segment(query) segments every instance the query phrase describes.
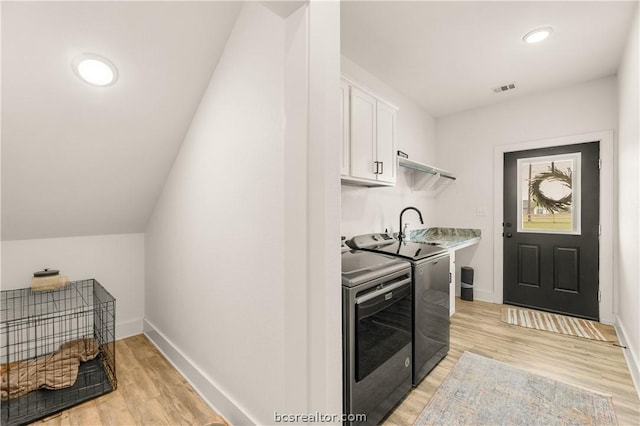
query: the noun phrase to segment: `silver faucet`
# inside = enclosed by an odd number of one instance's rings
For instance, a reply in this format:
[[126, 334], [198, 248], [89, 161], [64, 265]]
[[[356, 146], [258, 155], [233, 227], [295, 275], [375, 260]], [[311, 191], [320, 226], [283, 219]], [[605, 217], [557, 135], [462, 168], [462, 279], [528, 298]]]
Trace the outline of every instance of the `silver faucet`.
[[401, 242], [406, 235], [406, 230], [407, 229], [403, 230], [403, 214], [408, 210], [413, 210], [417, 212], [419, 217], [420, 223], [424, 224], [421, 212], [416, 208], [411, 206], [403, 209], [400, 214], [399, 219], [400, 224], [398, 238]]

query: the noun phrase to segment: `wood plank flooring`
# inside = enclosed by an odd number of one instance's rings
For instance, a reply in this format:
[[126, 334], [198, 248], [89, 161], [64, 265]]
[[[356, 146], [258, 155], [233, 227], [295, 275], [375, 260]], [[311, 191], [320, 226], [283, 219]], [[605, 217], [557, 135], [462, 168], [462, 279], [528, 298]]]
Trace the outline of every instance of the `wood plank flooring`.
[[[389, 426], [395, 425], [402, 426], [411, 425], [456, 363], [463, 352], [467, 351], [498, 360], [543, 376], [612, 396], [618, 420], [620, 425], [640, 425], [640, 403], [621, 349], [609, 343], [562, 335], [550, 332], [509, 325], [500, 321], [501, 308], [505, 306], [476, 301], [469, 302], [456, 299], [456, 310], [451, 323], [451, 348], [448, 355], [395, 409], [387, 418], [384, 425]], [[607, 327], [609, 336], [616, 338], [613, 327]]]
[[[499, 360], [544, 376], [614, 396], [613, 400], [620, 425], [640, 425], [640, 402], [630, 377], [621, 349], [611, 344], [505, 324], [500, 321], [501, 306], [477, 301], [467, 302], [457, 299], [456, 314], [452, 317], [451, 332], [451, 349], [448, 356], [433, 370], [431, 374], [402, 401], [385, 421], [385, 425], [407, 426], [412, 424], [465, 350]], [[228, 425], [223, 418], [215, 413], [157, 350], [143, 334], [116, 342], [117, 370], [119, 383], [116, 391], [35, 423], [41, 426], [96, 425], [114, 426], [131, 425]], [[610, 335], [615, 336], [614, 329], [609, 328]]]
[[171, 425], [229, 426], [226, 421], [212, 410], [144, 335], [141, 334], [116, 342], [116, 365], [118, 381], [117, 390], [42, 420], [33, 424], [41, 426], [96, 426]]

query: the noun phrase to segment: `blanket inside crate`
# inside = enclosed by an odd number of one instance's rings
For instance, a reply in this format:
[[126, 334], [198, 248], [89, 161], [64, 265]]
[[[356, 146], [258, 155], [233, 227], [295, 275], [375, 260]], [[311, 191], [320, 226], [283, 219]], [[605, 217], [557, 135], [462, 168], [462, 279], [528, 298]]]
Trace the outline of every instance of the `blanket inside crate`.
[[84, 362], [95, 358], [100, 350], [97, 340], [84, 338], [65, 343], [55, 352], [32, 359], [0, 365], [0, 398], [4, 400], [17, 398], [37, 389], [60, 389], [72, 386], [76, 381], [80, 362]]

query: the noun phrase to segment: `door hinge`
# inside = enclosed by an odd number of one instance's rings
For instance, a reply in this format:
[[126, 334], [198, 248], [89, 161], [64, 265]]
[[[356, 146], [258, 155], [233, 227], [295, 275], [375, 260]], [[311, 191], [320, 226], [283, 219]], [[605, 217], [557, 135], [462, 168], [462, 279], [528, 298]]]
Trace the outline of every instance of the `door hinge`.
[[598, 302], [602, 301], [601, 300], [601, 292], [599, 289], [598, 294]]
[[601, 169], [602, 165], [602, 160], [603, 159], [599, 158], [598, 163], [598, 168]]
[[601, 233], [601, 226], [599, 223], [598, 228], [598, 234], [600, 237]]

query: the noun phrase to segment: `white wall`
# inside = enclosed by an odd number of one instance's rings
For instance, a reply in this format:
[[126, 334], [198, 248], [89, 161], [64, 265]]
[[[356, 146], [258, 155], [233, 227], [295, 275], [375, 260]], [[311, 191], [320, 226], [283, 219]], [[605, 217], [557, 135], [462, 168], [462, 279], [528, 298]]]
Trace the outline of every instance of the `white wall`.
[[[320, 412], [334, 414], [342, 413], [342, 312], [340, 279], [341, 263], [339, 236], [340, 208], [340, 159], [341, 151], [339, 98], [340, 82], [340, 1], [310, 1], [309, 6], [309, 126], [307, 172], [308, 181], [307, 194], [308, 215], [307, 238], [308, 268], [306, 278], [308, 297], [304, 302], [308, 309], [309, 333], [309, 365], [307, 369], [309, 394], [308, 412]], [[299, 318], [286, 318], [286, 321], [297, 321]], [[331, 423], [337, 426], [342, 423], [335, 420]]]
[[479, 245], [457, 253], [456, 262], [458, 266], [471, 265], [475, 270], [475, 280], [474, 296], [480, 300], [494, 301], [493, 288], [494, 283], [493, 268], [494, 234], [503, 230], [494, 228], [494, 215], [502, 216], [502, 212], [493, 212], [494, 200], [493, 174], [494, 166], [494, 146], [617, 128], [617, 90], [615, 77], [609, 77], [574, 86], [439, 118], [437, 122], [437, 151], [438, 166], [456, 172], [458, 180], [454, 186], [446, 190], [439, 196], [436, 211], [436, 220], [439, 226], [450, 227], [479, 228], [482, 232], [482, 239]]
[[216, 393], [201, 390], [232, 424], [272, 424], [274, 410], [283, 412], [285, 397], [284, 174], [283, 170], [285, 21], [258, 3], [246, 3], [240, 13], [216, 70], [204, 95], [148, 225], [146, 239], [146, 316], [149, 334], [165, 350], [181, 356], [188, 368], [195, 369]]
[[623, 59], [618, 70], [619, 122], [618, 145], [618, 217], [619, 233], [617, 251], [619, 264], [617, 280], [617, 326], [623, 331], [628, 349], [626, 353], [636, 385], [640, 393], [640, 375], [638, 371], [640, 364], [640, 270], [639, 229], [640, 155], [640, 113], [639, 80], [640, 76], [639, 59], [639, 27], [638, 8], [636, 8], [635, 18], [628, 39]]
[[94, 278], [102, 284], [116, 299], [116, 338], [122, 338], [142, 332], [142, 327], [145, 307], [144, 298], [144, 234], [122, 234], [64, 238], [2, 241], [2, 276], [1, 289], [5, 290], [28, 287], [33, 273], [46, 267], [59, 270], [71, 280]]
[[[309, 393], [301, 390], [301, 386], [307, 386], [309, 363], [308, 355], [309, 325], [306, 316], [308, 309], [306, 304], [299, 302], [308, 298], [308, 290], [301, 278], [306, 276], [309, 263], [308, 258], [308, 242], [307, 167], [308, 147], [306, 141], [309, 133], [308, 118], [309, 92], [307, 48], [309, 44], [308, 29], [308, 7], [302, 7], [287, 18], [285, 22], [285, 82], [284, 91], [286, 124], [284, 139], [284, 200], [285, 206], [284, 217], [286, 225], [284, 239], [285, 325], [285, 364], [287, 368], [285, 387], [285, 405], [295, 412], [307, 412]], [[272, 8], [284, 3], [264, 3]], [[287, 322], [286, 318], [297, 318]]]
[[[391, 231], [397, 232], [400, 211], [405, 207], [414, 206], [420, 209], [427, 226], [436, 226], [434, 214], [434, 200], [419, 192], [413, 192], [411, 188], [412, 176], [411, 172], [399, 167], [396, 187], [370, 188], [342, 185], [342, 211], [341, 234], [348, 237], [373, 232], [380, 232], [387, 228]], [[369, 89], [377, 96], [393, 104], [399, 108], [397, 115], [396, 148], [408, 154], [410, 159], [439, 166], [435, 159], [435, 120], [417, 104], [394, 90], [343, 55], [341, 59], [341, 73]], [[407, 214], [406, 220], [412, 227], [420, 225], [417, 217]]]

